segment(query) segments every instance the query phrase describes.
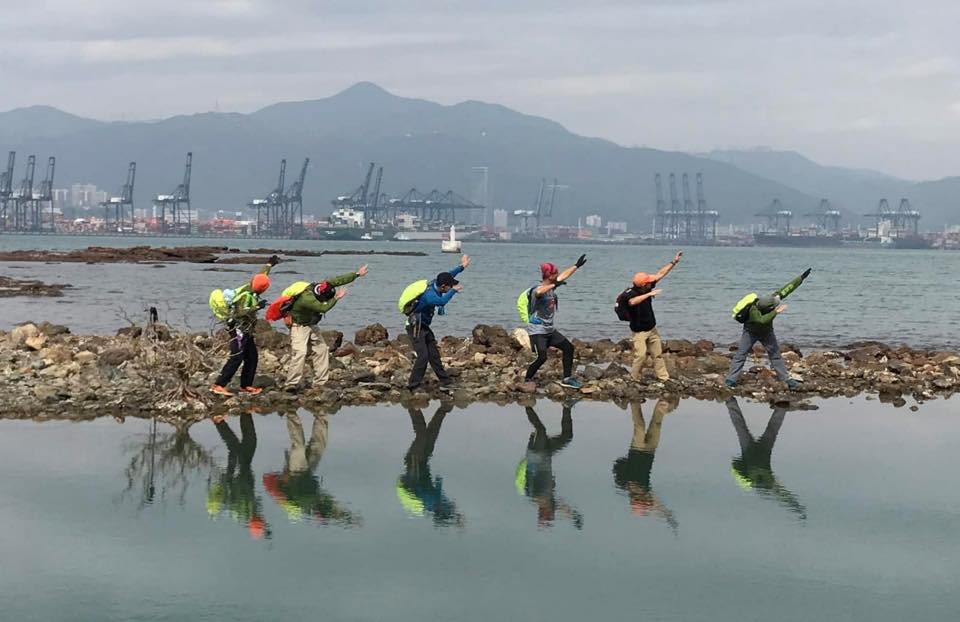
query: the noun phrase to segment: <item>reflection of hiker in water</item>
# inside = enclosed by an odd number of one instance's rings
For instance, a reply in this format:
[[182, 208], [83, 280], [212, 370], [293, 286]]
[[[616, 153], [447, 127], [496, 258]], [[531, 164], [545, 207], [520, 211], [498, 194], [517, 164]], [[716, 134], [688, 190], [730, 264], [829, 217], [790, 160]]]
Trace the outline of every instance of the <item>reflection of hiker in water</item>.
[[772, 451], [787, 410], [781, 407], [775, 408], [762, 435], [757, 439], [750, 433], [736, 398], [731, 397], [726, 403], [727, 408], [738, 437], [741, 449], [741, 456], [732, 460], [732, 475], [744, 490], [754, 490], [764, 495], [774, 497], [781, 504], [795, 513], [802, 519], [806, 519], [806, 510], [794, 494], [782, 486], [773, 472], [771, 465]]
[[213, 421], [220, 436], [228, 450], [227, 466], [219, 472], [215, 480], [208, 481], [207, 510], [209, 515], [214, 518], [225, 512], [239, 523], [247, 527], [251, 537], [255, 539], [270, 538], [270, 530], [264, 519], [262, 502], [255, 492], [255, 479], [251, 466], [257, 444], [256, 433], [251, 413], [244, 413], [239, 416], [241, 436], [239, 440], [222, 415], [213, 417]]
[[306, 441], [302, 423], [298, 414], [292, 412], [285, 415], [290, 442], [290, 447], [286, 454], [284, 471], [265, 474], [263, 478], [264, 487], [270, 495], [285, 511], [291, 521], [297, 522], [305, 518], [324, 524], [338, 524], [344, 526], [361, 526], [361, 518], [345, 508], [328, 492], [324, 489], [315, 473], [327, 445], [328, 433], [328, 415], [315, 413], [310, 440]]
[[551, 527], [558, 511], [571, 520], [577, 529], [582, 529], [583, 517], [581, 513], [556, 494], [556, 483], [552, 466], [553, 456], [569, 444], [573, 440], [572, 406], [566, 403], [563, 407], [560, 434], [552, 437], [547, 434], [546, 428], [532, 407], [526, 407], [527, 418], [534, 429], [529, 438], [525, 458], [518, 464], [515, 483], [518, 492], [525, 495], [538, 507], [538, 527]]
[[661, 503], [651, 489], [650, 476], [656, 451], [659, 443], [663, 418], [678, 406], [677, 398], [660, 398], [655, 405], [649, 426], [646, 426], [640, 402], [630, 403], [633, 422], [633, 435], [627, 455], [616, 460], [613, 466], [614, 480], [616, 487], [628, 495], [632, 512], [638, 516], [645, 516], [652, 513], [663, 518], [675, 532], [678, 524], [673, 513]]
[[446, 526], [451, 525], [463, 526], [464, 518], [452, 500], [444, 494], [442, 477], [432, 477], [429, 463], [445, 416], [452, 410], [452, 405], [441, 403], [429, 423], [426, 422], [421, 410], [416, 408], [408, 408], [415, 436], [404, 459], [405, 469], [397, 481], [396, 490], [400, 502], [411, 515], [422, 516], [428, 513], [432, 515], [434, 524]]

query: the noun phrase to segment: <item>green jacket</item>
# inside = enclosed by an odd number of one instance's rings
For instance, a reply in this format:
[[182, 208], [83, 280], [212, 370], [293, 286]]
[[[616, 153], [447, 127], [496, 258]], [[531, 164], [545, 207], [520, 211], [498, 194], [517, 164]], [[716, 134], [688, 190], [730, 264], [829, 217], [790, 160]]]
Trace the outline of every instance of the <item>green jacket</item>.
[[[776, 309], [772, 310], [767, 313], [763, 313], [755, 303], [750, 307], [749, 316], [744, 325], [745, 329], [753, 334], [764, 333], [772, 329], [774, 319], [778, 315]], [[782, 287], [777, 293], [782, 301], [801, 285], [804, 280], [802, 274]]]
[[[298, 296], [291, 309], [290, 314], [293, 324], [308, 326], [317, 324], [325, 313], [329, 312], [337, 304], [337, 298], [332, 298], [325, 301], [319, 300], [311, 291], [305, 291], [302, 295]], [[326, 280], [336, 288], [353, 282], [357, 277], [355, 271]]]
[[[259, 296], [251, 291], [251, 283], [249, 282], [235, 289], [234, 300], [231, 309], [231, 318], [236, 328], [246, 333], [253, 331], [257, 321], [257, 315], [259, 308]], [[265, 264], [258, 273], [269, 275], [271, 268], [270, 264]]]

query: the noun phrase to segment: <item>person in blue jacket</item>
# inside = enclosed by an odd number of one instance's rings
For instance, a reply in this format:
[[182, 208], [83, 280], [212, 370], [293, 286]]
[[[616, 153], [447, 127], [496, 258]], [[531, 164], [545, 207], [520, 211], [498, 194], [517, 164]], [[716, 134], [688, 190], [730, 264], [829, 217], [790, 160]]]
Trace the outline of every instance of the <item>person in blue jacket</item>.
[[449, 374], [443, 367], [436, 339], [431, 328], [431, 324], [435, 313], [443, 315], [445, 305], [450, 302], [455, 294], [463, 290], [456, 277], [471, 264], [469, 256], [462, 255], [459, 265], [447, 272], [440, 273], [435, 280], [429, 283], [425, 291], [419, 298], [414, 310], [408, 317], [406, 328], [407, 333], [411, 338], [416, 357], [408, 383], [408, 390], [414, 390], [422, 383], [428, 363], [434, 371], [442, 387], [448, 386], [451, 382]]

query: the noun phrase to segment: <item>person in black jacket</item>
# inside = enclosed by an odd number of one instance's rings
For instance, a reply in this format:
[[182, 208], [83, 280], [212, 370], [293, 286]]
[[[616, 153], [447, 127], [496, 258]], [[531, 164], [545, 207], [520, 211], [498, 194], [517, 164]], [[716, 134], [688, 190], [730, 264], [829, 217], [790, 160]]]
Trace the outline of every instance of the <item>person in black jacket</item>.
[[679, 251], [671, 262], [664, 266], [655, 274], [639, 272], [634, 275], [631, 288], [625, 291], [618, 300], [626, 302], [630, 321], [630, 328], [634, 335], [633, 339], [635, 359], [630, 373], [635, 380], [642, 380], [642, 370], [648, 354], [652, 360], [655, 374], [659, 381], [664, 382], [670, 379], [662, 354], [662, 343], [652, 305], [653, 299], [662, 291], [656, 288], [657, 284], [670, 273], [682, 258], [683, 251]]

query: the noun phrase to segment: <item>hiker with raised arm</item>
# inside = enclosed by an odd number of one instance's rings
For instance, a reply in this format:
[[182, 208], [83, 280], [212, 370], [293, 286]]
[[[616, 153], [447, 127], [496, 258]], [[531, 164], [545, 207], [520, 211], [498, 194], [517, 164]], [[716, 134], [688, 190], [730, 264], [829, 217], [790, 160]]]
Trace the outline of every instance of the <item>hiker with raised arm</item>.
[[735, 387], [744, 369], [745, 362], [755, 343], [760, 342], [766, 351], [771, 365], [780, 381], [785, 382], [790, 390], [800, 389], [800, 382], [789, 375], [782, 357], [773, 325], [774, 319], [788, 308], [780, 303], [802, 284], [812, 271], [810, 268], [775, 292], [758, 296], [755, 292], [744, 296], [733, 309], [733, 318], [744, 325], [737, 351], [733, 358], [725, 383], [729, 387]]
[[447, 272], [439, 273], [433, 281], [421, 280], [408, 285], [403, 292], [398, 302], [398, 308], [407, 317], [405, 327], [416, 354], [416, 358], [406, 387], [412, 391], [418, 388], [423, 381], [428, 363], [438, 378], [442, 389], [450, 386], [451, 380], [442, 363], [437, 341], [431, 327], [435, 315], [445, 315], [445, 307], [462, 288], [456, 277], [471, 264], [469, 256], [463, 254], [459, 264]]
[[555, 264], [547, 262], [540, 264], [541, 278], [540, 284], [523, 291], [518, 299], [518, 310], [522, 321], [526, 322], [526, 330], [529, 335], [532, 348], [537, 357], [529, 366], [525, 375], [525, 383], [532, 383], [537, 372], [546, 361], [550, 347], [560, 349], [562, 356], [563, 375], [560, 383], [564, 388], [581, 389], [583, 385], [573, 376], [574, 346], [555, 326], [558, 304], [556, 288], [564, 285], [573, 274], [587, 262], [586, 255], [582, 254], [575, 263], [561, 273]]
[[660, 281], [667, 276], [680, 261], [683, 254], [680, 250], [673, 260], [661, 268], [658, 272], [651, 274], [639, 272], [634, 275], [631, 287], [626, 289], [618, 296], [615, 306], [615, 311], [619, 319], [628, 322], [633, 335], [634, 360], [631, 372], [632, 377], [638, 381], [642, 379], [642, 371], [648, 355], [652, 360], [655, 375], [660, 382], [667, 382], [670, 378], [662, 354], [663, 348], [652, 304], [655, 297], [662, 292], [656, 287]]
[[312, 353], [313, 375], [313, 387], [319, 387], [329, 380], [329, 349], [318, 327], [320, 320], [348, 293], [344, 286], [367, 274], [367, 265], [362, 265], [355, 271], [317, 282], [298, 281], [283, 291], [282, 296], [273, 302], [267, 310], [266, 319], [271, 321], [282, 320], [290, 327], [291, 349], [291, 359], [284, 390], [294, 392], [298, 391], [303, 383], [303, 372], [307, 357]]
[[230, 354], [219, 376], [210, 389], [213, 393], [226, 396], [234, 394], [226, 387], [242, 365], [240, 383], [242, 392], [254, 395], [261, 393], [262, 389], [254, 385], [259, 356], [254, 337], [258, 311], [266, 306], [266, 301], [262, 296], [270, 286], [269, 271], [280, 261], [278, 255], [273, 255], [257, 274], [247, 283], [233, 290], [212, 290], [209, 300], [209, 305], [216, 318], [224, 323], [231, 336], [229, 344]]

